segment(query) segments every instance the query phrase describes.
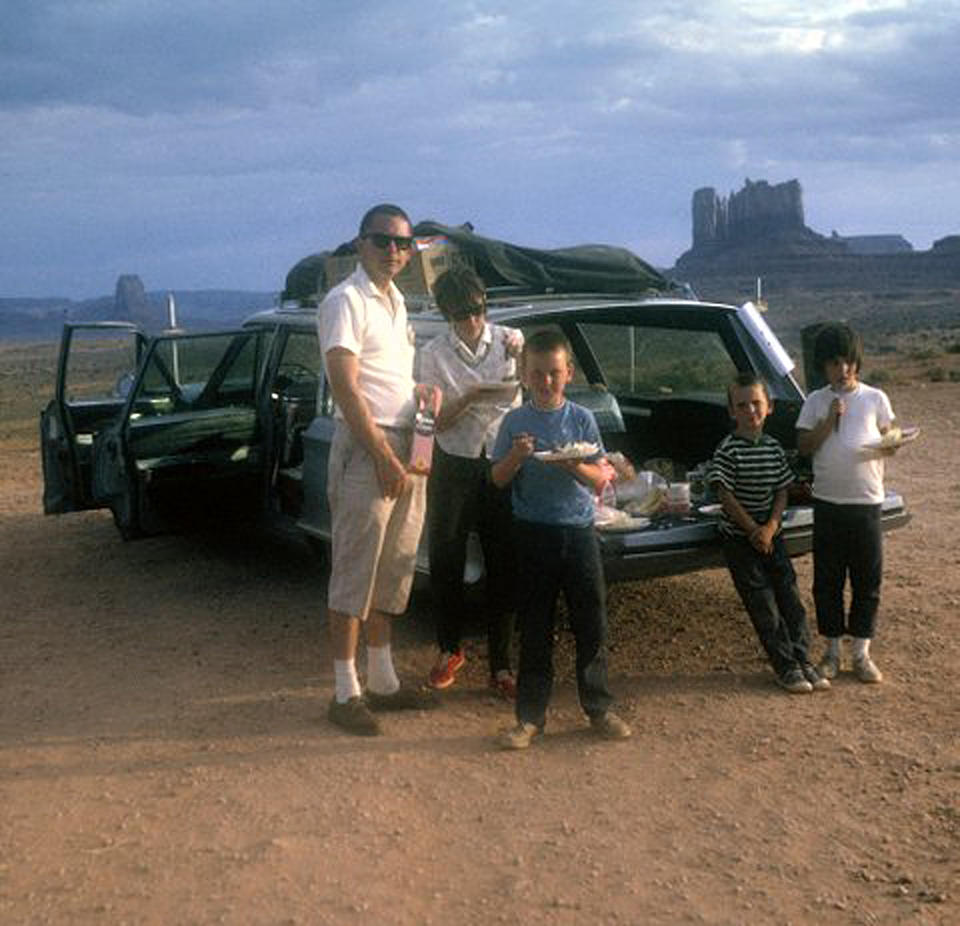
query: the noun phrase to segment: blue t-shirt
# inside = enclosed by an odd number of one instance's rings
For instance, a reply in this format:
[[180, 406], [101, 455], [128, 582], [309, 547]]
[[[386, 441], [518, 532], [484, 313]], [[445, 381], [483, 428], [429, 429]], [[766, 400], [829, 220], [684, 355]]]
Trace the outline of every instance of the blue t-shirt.
[[[512, 505], [514, 516], [525, 521], [564, 526], [589, 526], [594, 520], [594, 493], [560, 466], [531, 458], [526, 460], [512, 481]], [[593, 415], [588, 409], [569, 401], [556, 410], [540, 410], [529, 401], [505, 415], [498, 434], [493, 453], [494, 463], [507, 455], [516, 436], [530, 433], [536, 440], [536, 450], [547, 450], [571, 442], [595, 442], [599, 449], [596, 455], [590, 458], [591, 462], [602, 458], [603, 450], [599, 429]]]

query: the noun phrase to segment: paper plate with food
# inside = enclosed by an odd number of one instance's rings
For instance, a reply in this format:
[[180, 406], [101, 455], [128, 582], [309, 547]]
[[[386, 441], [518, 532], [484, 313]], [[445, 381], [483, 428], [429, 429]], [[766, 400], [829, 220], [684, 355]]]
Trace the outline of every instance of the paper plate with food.
[[878, 439], [869, 441], [863, 445], [864, 449], [875, 450], [895, 449], [913, 441], [919, 436], [920, 427], [907, 427], [901, 428], [895, 425], [890, 428]]
[[598, 506], [595, 514], [594, 525], [599, 530], [613, 532], [625, 532], [645, 529], [651, 525], [650, 518], [631, 516], [627, 511], [606, 506]]
[[567, 442], [549, 450], [534, 451], [533, 457], [544, 462], [571, 461], [587, 459], [599, 453], [599, 447], [596, 443], [583, 441]]

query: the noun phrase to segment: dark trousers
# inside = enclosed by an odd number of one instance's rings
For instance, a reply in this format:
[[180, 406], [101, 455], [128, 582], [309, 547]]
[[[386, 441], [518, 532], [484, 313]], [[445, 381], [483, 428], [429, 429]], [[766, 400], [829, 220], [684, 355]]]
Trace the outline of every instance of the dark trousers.
[[810, 636], [804, 609], [797, 590], [796, 575], [781, 536], [774, 537], [772, 552], [768, 555], [762, 554], [753, 548], [746, 538], [723, 538], [723, 550], [734, 584], [751, 620], [757, 636], [776, 674], [780, 677], [786, 671], [809, 660]]
[[[814, 570], [813, 592], [819, 633], [827, 637], [838, 637], [846, 634], [863, 638], [872, 638], [875, 632], [882, 576], [882, 560], [881, 505], [841, 505], [815, 500], [813, 540]], [[848, 617], [845, 621], [844, 590], [848, 575], [852, 593]]]
[[576, 676], [579, 700], [584, 711], [591, 717], [604, 714], [612, 702], [607, 679], [606, 642], [606, 589], [599, 549], [593, 527], [566, 527], [516, 521], [515, 531], [520, 577], [519, 605], [520, 651], [516, 708], [517, 719], [543, 728], [554, 679], [553, 654], [556, 608], [559, 592], [563, 592], [576, 648]]
[[499, 490], [490, 479], [490, 463], [486, 457], [473, 459], [447, 454], [436, 444], [427, 488], [428, 508], [428, 548], [438, 647], [450, 653], [460, 648], [466, 617], [464, 575], [469, 532], [474, 529], [479, 536], [486, 572], [485, 600], [490, 674], [511, 668], [510, 651], [514, 626], [515, 559], [512, 546], [512, 519], [509, 488]]

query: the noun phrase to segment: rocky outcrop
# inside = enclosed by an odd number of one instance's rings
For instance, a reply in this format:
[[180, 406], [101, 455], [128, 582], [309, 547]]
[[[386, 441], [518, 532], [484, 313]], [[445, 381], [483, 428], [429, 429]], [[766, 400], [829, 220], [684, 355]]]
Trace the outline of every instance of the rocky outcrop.
[[676, 270], [685, 278], [707, 271], [735, 272], [743, 263], [753, 267], [770, 260], [831, 256], [849, 253], [844, 243], [818, 234], [805, 225], [802, 190], [797, 179], [773, 185], [765, 181], [746, 180], [742, 190], [721, 198], [712, 187], [699, 188], [693, 195], [693, 247], [678, 258]]
[[747, 179], [743, 189], [725, 198], [718, 196], [712, 187], [698, 189], [693, 196], [693, 249], [714, 249], [719, 246], [741, 244], [772, 235], [779, 237], [784, 232], [805, 231], [801, 185], [795, 179], [774, 186], [763, 180], [755, 182]]
[[879, 291], [951, 290], [960, 286], [960, 236], [954, 235], [938, 240], [930, 251], [915, 251], [902, 235], [823, 236], [805, 226], [801, 186], [795, 179], [778, 185], [747, 180], [743, 189], [724, 199], [708, 186], [693, 193], [693, 246], [680, 257], [669, 275], [690, 285], [704, 297], [739, 302], [755, 293], [758, 278], [762, 278], [764, 295], [783, 302], [791, 291], [834, 293], [846, 290]]
[[131, 321], [147, 328], [162, 327], [163, 319], [159, 317], [155, 308], [151, 305], [142, 282], [138, 275], [132, 274], [124, 274], [119, 277], [116, 284], [114, 300], [114, 318], [118, 320]]

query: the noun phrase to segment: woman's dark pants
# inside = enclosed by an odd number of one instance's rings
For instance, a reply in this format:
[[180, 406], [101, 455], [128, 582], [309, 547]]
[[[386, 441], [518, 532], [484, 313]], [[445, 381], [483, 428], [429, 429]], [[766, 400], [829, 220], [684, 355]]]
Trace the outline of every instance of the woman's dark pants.
[[469, 532], [474, 529], [479, 536], [486, 570], [485, 607], [487, 621], [490, 675], [511, 667], [510, 650], [514, 626], [515, 557], [513, 553], [510, 490], [497, 488], [490, 478], [490, 462], [485, 456], [474, 459], [447, 454], [436, 444], [428, 486], [428, 544], [431, 580], [438, 645], [441, 651], [452, 652], [461, 647], [466, 615], [464, 573]]

